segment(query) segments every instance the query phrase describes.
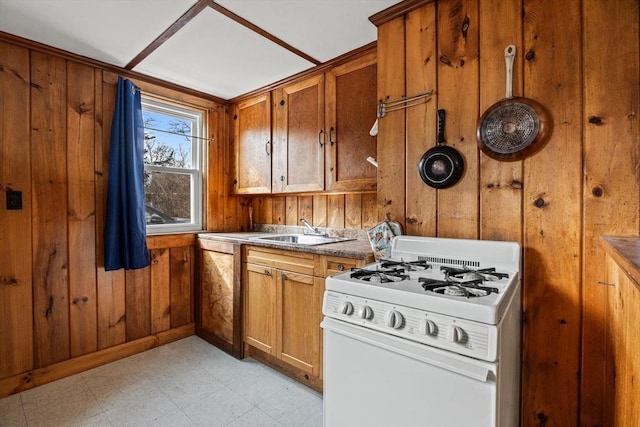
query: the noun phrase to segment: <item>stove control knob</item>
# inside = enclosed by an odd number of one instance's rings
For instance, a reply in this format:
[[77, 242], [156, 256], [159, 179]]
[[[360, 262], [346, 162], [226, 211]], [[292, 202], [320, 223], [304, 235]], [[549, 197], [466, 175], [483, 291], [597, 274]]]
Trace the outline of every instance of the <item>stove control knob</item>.
[[403, 317], [400, 312], [399, 312], [395, 310], [388, 311], [385, 317], [385, 322], [387, 326], [395, 329], [399, 329], [402, 327], [403, 321]]
[[366, 305], [363, 305], [361, 309], [359, 311], [359, 315], [362, 319], [367, 320], [371, 319], [373, 316], [373, 311], [371, 307]]
[[459, 343], [463, 341], [464, 339], [464, 333], [463, 329], [457, 326], [450, 326], [448, 332], [448, 337], [450, 342]]
[[431, 336], [437, 335], [437, 327], [435, 323], [431, 320], [425, 319], [419, 325], [419, 330], [420, 334], [425, 335], [433, 335]]
[[339, 309], [340, 313], [343, 314], [350, 316], [352, 313], [353, 315], [354, 308], [352, 303], [348, 301], [344, 301], [341, 305]]

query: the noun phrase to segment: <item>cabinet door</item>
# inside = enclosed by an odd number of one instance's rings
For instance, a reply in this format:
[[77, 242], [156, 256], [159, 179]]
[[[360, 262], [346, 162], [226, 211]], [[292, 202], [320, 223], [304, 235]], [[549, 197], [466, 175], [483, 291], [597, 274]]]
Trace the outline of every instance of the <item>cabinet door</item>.
[[326, 121], [327, 137], [326, 154], [327, 158], [326, 167], [327, 190], [349, 191], [354, 190], [371, 190], [376, 188], [377, 169], [365, 159], [369, 157], [377, 158], [377, 138], [370, 135], [370, 130], [376, 119], [377, 109], [377, 70], [375, 53], [373, 53], [338, 67], [332, 69], [326, 73]]
[[234, 263], [234, 255], [230, 254], [206, 250], [202, 250], [201, 267], [201, 291], [200, 327], [231, 345], [234, 343]]
[[259, 265], [245, 264], [243, 285], [244, 289], [244, 342], [274, 356], [276, 352], [276, 270]]
[[233, 184], [233, 193], [238, 194], [258, 194], [271, 192], [271, 107], [270, 94], [266, 93], [243, 102], [235, 106], [233, 115], [234, 129], [235, 176]]
[[314, 277], [308, 275], [278, 271], [278, 327], [279, 335], [277, 355], [280, 359], [304, 371], [317, 376], [319, 372], [320, 357], [319, 352], [319, 332], [318, 315], [319, 307]]
[[275, 112], [274, 131], [273, 192], [291, 192], [322, 191], [324, 187], [324, 145], [325, 141], [324, 122], [324, 75], [320, 74], [284, 87], [274, 91]]

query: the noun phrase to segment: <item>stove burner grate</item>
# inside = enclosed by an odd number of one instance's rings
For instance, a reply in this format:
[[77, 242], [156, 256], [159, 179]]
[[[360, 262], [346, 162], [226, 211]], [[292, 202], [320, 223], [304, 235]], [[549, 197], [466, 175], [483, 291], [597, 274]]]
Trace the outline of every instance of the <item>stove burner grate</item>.
[[424, 278], [417, 279], [425, 290], [445, 295], [454, 296], [461, 296], [469, 298], [486, 296], [492, 293], [499, 293], [499, 289], [494, 287], [482, 286], [483, 280], [479, 279], [470, 280], [463, 282], [454, 282], [447, 280], [439, 280]]
[[381, 268], [397, 267], [402, 267], [409, 271], [421, 271], [433, 268], [432, 266], [425, 261], [427, 260], [406, 261], [402, 260], [398, 261], [390, 260], [383, 260], [379, 263]]
[[472, 269], [467, 267], [460, 268], [447, 266], [441, 266], [440, 269], [444, 274], [447, 280], [458, 281], [458, 279], [469, 280], [477, 279], [482, 280], [491, 281], [509, 278], [509, 274], [497, 272], [495, 268]]
[[363, 268], [353, 268], [349, 277], [365, 281], [377, 283], [381, 283], [398, 282], [409, 279], [409, 275], [405, 274], [405, 268], [397, 268], [377, 269], [375, 270]]

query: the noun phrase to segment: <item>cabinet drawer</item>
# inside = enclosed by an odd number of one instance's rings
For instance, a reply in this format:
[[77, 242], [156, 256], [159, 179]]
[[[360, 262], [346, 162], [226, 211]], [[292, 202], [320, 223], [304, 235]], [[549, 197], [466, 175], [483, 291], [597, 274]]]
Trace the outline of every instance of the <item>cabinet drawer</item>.
[[357, 267], [369, 262], [369, 260], [363, 260], [350, 258], [323, 256], [320, 264], [320, 268], [319, 277], [326, 277], [343, 272], [348, 271], [352, 268]]
[[294, 272], [311, 275], [311, 277], [314, 273], [314, 255], [310, 253], [299, 252], [266, 248], [260, 247], [244, 246], [244, 262]]

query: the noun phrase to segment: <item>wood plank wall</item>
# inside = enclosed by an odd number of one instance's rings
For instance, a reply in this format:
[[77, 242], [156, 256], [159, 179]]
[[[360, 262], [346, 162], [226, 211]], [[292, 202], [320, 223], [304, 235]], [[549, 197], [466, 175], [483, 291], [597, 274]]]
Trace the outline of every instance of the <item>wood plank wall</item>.
[[[633, 0], [602, 2], [595, 0], [573, 0], [559, 3], [552, 0], [444, 0], [432, 2], [380, 26], [378, 43], [379, 99], [394, 98], [433, 88], [438, 93], [426, 106], [393, 113], [380, 120], [378, 140], [378, 217], [388, 214], [405, 223], [410, 234], [462, 237], [519, 241], [524, 247], [522, 426], [611, 426], [613, 372], [608, 364], [613, 337], [606, 334], [607, 296], [605, 259], [597, 237], [603, 234], [639, 235], [640, 227], [639, 124], [640, 88], [638, 2]], [[542, 151], [516, 163], [495, 161], [477, 151], [475, 136], [477, 117], [488, 107], [504, 97], [504, 47], [514, 43], [518, 50], [514, 75], [514, 94], [535, 99], [548, 109], [554, 121], [552, 138]], [[449, 189], [436, 191], [423, 185], [416, 171], [417, 157], [435, 142], [434, 114], [437, 107], [448, 110], [447, 140], [465, 156], [466, 172], [460, 183]]]
[[[437, 93], [427, 104], [388, 114], [379, 121], [377, 202], [371, 194], [278, 196], [239, 199], [238, 226], [246, 228], [249, 204], [253, 204], [254, 222], [295, 225], [300, 217], [313, 217], [315, 225], [369, 227], [387, 214], [404, 225], [407, 234], [518, 241], [523, 247], [523, 333], [522, 426], [608, 426], [612, 424], [614, 374], [610, 365], [611, 337], [606, 330], [608, 288], [599, 284], [606, 281], [605, 256], [597, 240], [601, 234], [638, 235], [640, 231], [640, 123], [639, 8], [637, 0], [600, 1], [596, 0], [440, 0], [426, 4], [378, 27], [378, 99], [391, 100], [435, 89]], [[535, 99], [548, 109], [553, 121], [553, 135], [542, 151], [521, 161], [500, 162], [480, 153], [476, 143], [477, 120], [481, 113], [505, 96], [504, 47], [516, 44], [513, 94]], [[435, 190], [422, 183], [417, 171], [418, 159], [436, 140], [436, 109], [447, 110], [446, 140], [465, 157], [466, 171], [461, 181], [451, 189]]]
[[[0, 397], [149, 347], [165, 341], [193, 334], [194, 235], [150, 236], [148, 242], [152, 259], [151, 266], [140, 270], [105, 272], [103, 265], [103, 230], [111, 118], [114, 106], [117, 75], [101, 68], [38, 49], [0, 41], [0, 193], [10, 190], [22, 191], [23, 209], [10, 211], [1, 206], [0, 218]], [[218, 124], [227, 122], [226, 106], [141, 81], [135, 81], [144, 92], [193, 104], [210, 112], [210, 136], [219, 142], [210, 145], [212, 158], [224, 158], [224, 127]], [[211, 161], [211, 180], [225, 173], [222, 165]], [[214, 195], [222, 206], [227, 197]], [[211, 222], [220, 221], [214, 212]]]
[[[214, 231], [247, 230], [249, 205], [256, 223], [298, 225], [299, 218], [311, 218], [315, 226], [368, 228], [388, 214], [403, 223], [409, 234], [518, 241], [524, 246], [522, 426], [612, 426], [614, 376], [608, 352], [613, 338], [607, 328], [609, 288], [598, 284], [607, 280], [603, 252], [596, 239], [602, 234], [637, 235], [640, 231], [640, 121], [639, 8], [637, 0], [600, 1], [596, 0], [438, 0], [378, 27], [378, 82], [381, 101], [436, 88], [436, 96], [422, 106], [387, 114], [378, 125], [378, 193], [244, 197], [231, 197], [228, 115], [225, 107], [189, 97], [189, 101], [209, 108], [211, 138], [207, 184], [207, 229]], [[0, 396], [38, 382], [34, 375], [16, 376], [57, 360], [81, 360], [117, 348], [133, 338], [138, 351], [152, 344], [141, 336], [166, 331], [191, 317], [186, 299], [180, 299], [193, 256], [187, 237], [163, 237], [151, 242], [152, 268], [138, 273], [106, 272], [100, 266], [108, 147], [109, 113], [113, 106], [115, 75], [102, 69], [0, 41], [0, 190], [23, 190], [24, 209], [0, 213]], [[499, 162], [479, 153], [475, 141], [476, 120], [480, 113], [504, 96], [504, 46], [517, 44], [513, 93], [533, 98], [548, 108], [554, 120], [553, 136], [541, 152], [520, 162]], [[467, 169], [461, 182], [449, 189], [436, 191], [422, 183], [417, 173], [418, 157], [435, 143], [435, 110], [447, 109], [447, 141], [464, 155]], [[180, 93], [141, 82], [143, 89], [171, 99]], [[143, 314], [137, 313], [131, 302], [140, 301]]]

